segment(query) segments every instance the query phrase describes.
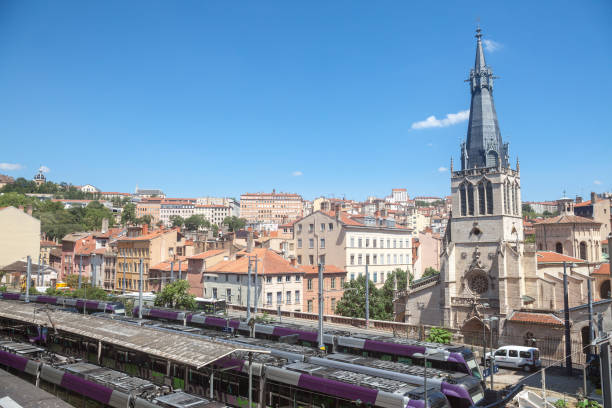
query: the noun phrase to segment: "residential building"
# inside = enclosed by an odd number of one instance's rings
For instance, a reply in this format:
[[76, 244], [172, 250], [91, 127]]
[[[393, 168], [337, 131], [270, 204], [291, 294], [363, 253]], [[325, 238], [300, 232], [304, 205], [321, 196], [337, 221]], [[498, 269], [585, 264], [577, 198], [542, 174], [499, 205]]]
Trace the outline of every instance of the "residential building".
[[90, 184], [88, 184], [81, 186], [80, 189], [82, 192], [89, 193], [99, 193], [100, 191], [99, 189], [94, 186]]
[[31, 262], [38, 262], [38, 257], [40, 253], [40, 242], [41, 226], [40, 221], [31, 215], [32, 211], [30, 206], [24, 213], [23, 208], [8, 207], [0, 208], [0, 267], [10, 264], [16, 261], [22, 260], [29, 256], [31, 257]]
[[[336, 315], [336, 306], [338, 302], [342, 297], [344, 293], [344, 285], [347, 274], [344, 270], [333, 265], [323, 265], [323, 315]], [[303, 281], [303, 311], [309, 313], [319, 313], [319, 308], [318, 297], [319, 289], [318, 266], [312, 265], [302, 265], [298, 268], [304, 272]]]
[[[187, 257], [176, 255], [150, 267], [147, 279], [148, 285], [147, 290], [158, 293], [168, 284], [178, 280], [185, 280], [187, 276]], [[199, 294], [193, 293], [190, 288], [190, 293], [196, 296], [201, 296], [201, 291]], [[137, 285], [135, 289], [139, 289]]]
[[194, 214], [198, 214], [201, 215], [213, 224], [216, 224], [217, 226], [221, 226], [225, 218], [231, 216], [232, 212], [230, 207], [225, 205], [214, 204], [210, 204], [198, 205], [196, 204], [194, 208]]
[[601, 228], [600, 232], [601, 236], [601, 240], [607, 239], [608, 235], [611, 233], [612, 211], [612, 199], [608, 197], [601, 197], [592, 191], [591, 196], [591, 200], [583, 202], [581, 198], [579, 198], [574, 206], [574, 211], [575, 215], [590, 219], [597, 222], [601, 223]]
[[104, 199], [109, 200], [111, 200], [115, 198], [125, 199], [126, 198], [131, 198], [131, 194], [127, 193], [115, 192], [100, 192], [100, 196]]
[[190, 285], [189, 293], [199, 297], [204, 297], [204, 275], [208, 269], [223, 261], [229, 260], [229, 249], [213, 249], [191, 256], [187, 258], [187, 271], [186, 278]]
[[391, 200], [392, 202], [397, 203], [407, 203], [409, 199], [408, 192], [407, 194], [407, 189], [403, 188], [395, 188], [397, 189], [392, 189]]
[[240, 217], [240, 203], [233, 198], [221, 197], [201, 197], [196, 199], [196, 205], [207, 205], [224, 206], [229, 208], [229, 216], [233, 216]]
[[136, 203], [136, 217], [140, 218], [146, 215], [150, 216], [152, 219], [152, 225], [157, 225], [161, 218], [161, 204], [164, 199], [159, 197], [154, 197], [150, 198], [145, 198]]
[[50, 265], [51, 251], [56, 248], [61, 248], [61, 244], [52, 241], [46, 240], [40, 240], [40, 262], [46, 265]]
[[14, 178], [7, 175], [1, 174], [0, 175], [0, 189], [4, 187], [5, 185], [14, 183]]
[[182, 236], [179, 229], [160, 229], [149, 232], [145, 224], [143, 228], [142, 235], [122, 237], [117, 242], [117, 264], [115, 288], [123, 290], [122, 283], [124, 272], [126, 279], [126, 290], [138, 291], [139, 271], [140, 262], [142, 259], [144, 286], [144, 290], [149, 291], [148, 273], [151, 265], [156, 265], [167, 259], [173, 259], [177, 251], [177, 246], [181, 245]]
[[441, 236], [432, 232], [430, 228], [420, 233], [418, 235], [419, 248], [418, 253], [420, 260], [420, 268], [417, 273], [415, 273], [414, 278], [417, 279], [422, 276], [426, 269], [430, 267], [440, 272], [440, 257], [442, 249], [442, 240]]
[[[250, 263], [252, 271], [251, 291], [250, 298], [252, 306], [256, 304], [261, 308], [279, 308], [284, 311], [302, 311], [302, 281], [304, 273], [272, 250], [261, 248], [256, 248], [249, 252], [242, 251], [236, 254], [236, 259], [221, 262], [204, 272], [204, 287], [205, 297], [211, 297], [221, 299], [226, 299], [228, 303], [246, 306], [247, 302], [248, 280], [247, 276]], [[254, 276], [257, 269], [257, 278]]]
[[191, 200], [186, 199], [180, 200], [170, 199], [166, 199], [161, 202], [160, 209], [160, 220], [163, 222], [165, 226], [171, 226], [172, 224], [171, 218], [174, 216], [179, 216], [183, 218], [187, 218], [195, 214], [195, 203]]
[[442, 197], [428, 196], [418, 196], [413, 199], [416, 203], [416, 201], [432, 204], [440, 202], [444, 202], [444, 200]]
[[277, 193], [274, 189], [271, 193], [246, 193], [241, 195], [240, 202], [240, 215], [250, 223], [269, 223], [282, 224], [303, 216], [303, 201], [301, 196], [297, 194], [287, 193]]
[[145, 198], [158, 197], [165, 198], [165, 195], [162, 190], [156, 189], [139, 189], [137, 186], [133, 195], [134, 197]]
[[58, 277], [59, 281], [65, 281], [67, 276], [73, 274], [81, 274], [81, 276], [90, 277], [92, 272], [91, 263], [91, 253], [95, 250], [96, 246], [93, 234], [86, 232], [76, 232], [67, 235], [62, 238], [62, 253], [61, 268]]
[[523, 203], [529, 205], [534, 212], [538, 214], [542, 214], [546, 212], [553, 214], [557, 211], [558, 206], [556, 201], [548, 201], [544, 202], [525, 202]]
[[430, 227], [430, 219], [424, 215], [418, 212], [414, 211], [411, 215], [407, 216], [406, 221], [407, 222], [406, 226], [417, 234], [423, 231], [428, 227]]
[[318, 211], [294, 223], [294, 237], [297, 265], [316, 265], [320, 263], [337, 266], [347, 272], [347, 279], [352, 280], [365, 273], [365, 265], [369, 265], [370, 278], [376, 285], [381, 286], [392, 271], [398, 268], [412, 271], [411, 230], [396, 226], [393, 220], [365, 216], [365, 217], [350, 216], [346, 213], [337, 211], [325, 212]]

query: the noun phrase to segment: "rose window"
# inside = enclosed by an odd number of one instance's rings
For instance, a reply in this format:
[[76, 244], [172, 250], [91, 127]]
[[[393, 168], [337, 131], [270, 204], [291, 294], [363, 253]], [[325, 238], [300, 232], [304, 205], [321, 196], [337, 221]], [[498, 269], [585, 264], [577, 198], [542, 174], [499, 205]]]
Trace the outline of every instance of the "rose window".
[[483, 294], [488, 290], [489, 284], [488, 279], [485, 275], [477, 274], [469, 279], [468, 284], [471, 291], [478, 294]]

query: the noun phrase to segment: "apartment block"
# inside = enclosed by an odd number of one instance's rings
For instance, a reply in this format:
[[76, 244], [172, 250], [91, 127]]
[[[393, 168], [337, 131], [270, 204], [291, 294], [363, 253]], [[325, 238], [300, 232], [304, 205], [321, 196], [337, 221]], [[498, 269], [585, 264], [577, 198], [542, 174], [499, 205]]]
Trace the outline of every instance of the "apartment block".
[[230, 207], [225, 205], [219, 204], [210, 204], [198, 205], [196, 204], [194, 208], [194, 214], [198, 214], [201, 215], [213, 224], [221, 226], [225, 218], [231, 216], [232, 212]]
[[38, 262], [37, 258], [40, 252], [40, 239], [41, 227], [40, 220], [31, 216], [31, 206], [24, 212], [23, 208], [8, 207], [0, 208], [0, 267], [10, 264], [16, 261], [24, 259], [29, 255], [31, 258], [32, 262]]
[[[333, 265], [324, 265], [323, 276], [323, 313], [326, 315], [334, 315], [337, 303], [342, 297], [345, 289], [343, 289], [347, 274], [344, 270]], [[310, 313], [319, 313], [319, 307], [318, 296], [319, 290], [318, 267], [313, 265], [303, 265], [298, 268], [304, 272], [303, 283], [303, 299], [304, 311]]]
[[179, 216], [183, 218], [187, 218], [195, 214], [195, 200], [187, 199], [166, 199], [161, 202], [160, 211], [160, 219], [164, 224], [166, 226], [172, 226], [171, 217], [175, 216]]
[[303, 216], [303, 201], [301, 196], [297, 194], [287, 193], [277, 193], [274, 189], [272, 193], [246, 193], [241, 195], [240, 204], [240, 216], [245, 219], [250, 223], [264, 223], [283, 224], [287, 222]]

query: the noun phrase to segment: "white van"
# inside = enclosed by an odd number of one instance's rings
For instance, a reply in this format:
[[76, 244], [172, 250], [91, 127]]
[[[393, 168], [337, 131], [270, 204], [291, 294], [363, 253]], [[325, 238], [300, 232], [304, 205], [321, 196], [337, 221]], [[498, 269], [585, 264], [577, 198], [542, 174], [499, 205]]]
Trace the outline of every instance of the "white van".
[[[526, 371], [541, 367], [541, 361], [539, 358], [539, 350], [533, 347], [515, 346], [510, 345], [501, 347], [494, 351], [494, 356], [495, 364], [501, 367], [521, 368]], [[491, 361], [491, 354], [490, 352], [485, 355], [485, 365], [489, 365]]]

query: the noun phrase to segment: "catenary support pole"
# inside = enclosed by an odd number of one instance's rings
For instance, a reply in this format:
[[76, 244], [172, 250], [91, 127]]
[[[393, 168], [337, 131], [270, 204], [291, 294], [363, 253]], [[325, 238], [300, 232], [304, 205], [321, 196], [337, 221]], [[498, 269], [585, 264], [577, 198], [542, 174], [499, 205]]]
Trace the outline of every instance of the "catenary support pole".
[[248, 403], [249, 403], [248, 407], [251, 408], [252, 406], [252, 394], [253, 390], [252, 387], [253, 375], [252, 364], [253, 356], [253, 352], [249, 352], [248, 355], [249, 363], [249, 367], [248, 388]]
[[600, 369], [602, 393], [604, 408], [612, 408], [612, 375], [610, 367], [611, 362], [610, 359], [610, 343], [608, 338], [607, 340], [607, 333], [604, 332], [603, 327], [603, 313], [598, 314], [599, 339], [606, 339], [599, 346], [600, 350], [599, 357], [600, 355]]
[[27, 303], [30, 301], [29, 296], [30, 289], [31, 269], [31, 258], [28, 254], [27, 259], [27, 266], [26, 283], [25, 302]]
[[251, 306], [250, 308], [251, 302], [251, 278], [252, 270], [251, 261], [251, 257], [249, 256], [248, 262], [247, 283], [247, 303], [246, 308], [247, 312], [246, 314], [247, 318], [247, 322], [250, 321], [251, 317]]
[[[592, 343], [595, 337], [594, 335], [593, 318], [593, 313], [592, 290], [592, 285], [590, 273], [590, 266], [589, 268], [589, 276], [587, 282], [588, 307], [588, 311], [589, 333], [589, 344], [593, 344]], [[588, 353], [591, 354], [593, 353], [593, 348], [591, 345], [588, 349]], [[586, 375], [586, 370], [585, 373]], [[586, 384], [586, 379], [585, 382]], [[585, 392], [586, 394], [586, 389]]]
[[82, 285], [82, 271], [83, 267], [82, 262], [82, 255], [80, 255], [79, 270], [78, 288], [81, 289]]
[[41, 282], [41, 267], [42, 269], [41, 260], [42, 256], [39, 252], [38, 264], [38, 268], [37, 281], [36, 280], [37, 286], [43, 286]]
[[542, 371], [542, 392], [544, 401], [548, 400], [547, 399], [546, 382], [546, 368], [543, 368]]
[[365, 320], [366, 328], [369, 328], [369, 271], [368, 267], [369, 267], [368, 263], [366, 261], [365, 270]]
[[178, 279], [181, 280], [182, 280], [181, 264], [182, 262], [180, 259], [178, 262]]
[[170, 283], [173, 283], [174, 279], [174, 261], [172, 261], [171, 264]]
[[254, 273], [255, 279], [254, 300], [254, 314], [256, 317], [258, 310], [258, 259], [256, 256], [255, 260], [255, 264]]
[[323, 290], [324, 282], [323, 278], [324, 264], [319, 262], [318, 267], [318, 345], [320, 351], [325, 349], [323, 338], [324, 335], [323, 330], [323, 315], [324, 305]]
[[123, 280], [122, 284], [123, 292], [124, 294], [126, 290], [126, 272], [127, 266], [125, 253], [124, 251], [123, 264]]
[[568, 289], [567, 264], [564, 260], [563, 265], [563, 271], [564, 305], [565, 332], [565, 344], [566, 366], [566, 374], [571, 377], [572, 374], [571, 340], [570, 333], [570, 323], [569, 310]]
[[[424, 408], [428, 408], [429, 407], [428, 403], [428, 399], [427, 380], [427, 356], [424, 352]], [[367, 269], [367, 265], [366, 263], [366, 267]]]
[[140, 259], [139, 266], [139, 312], [138, 310], [139, 319], [142, 319], [143, 299], [143, 261], [144, 260]]

